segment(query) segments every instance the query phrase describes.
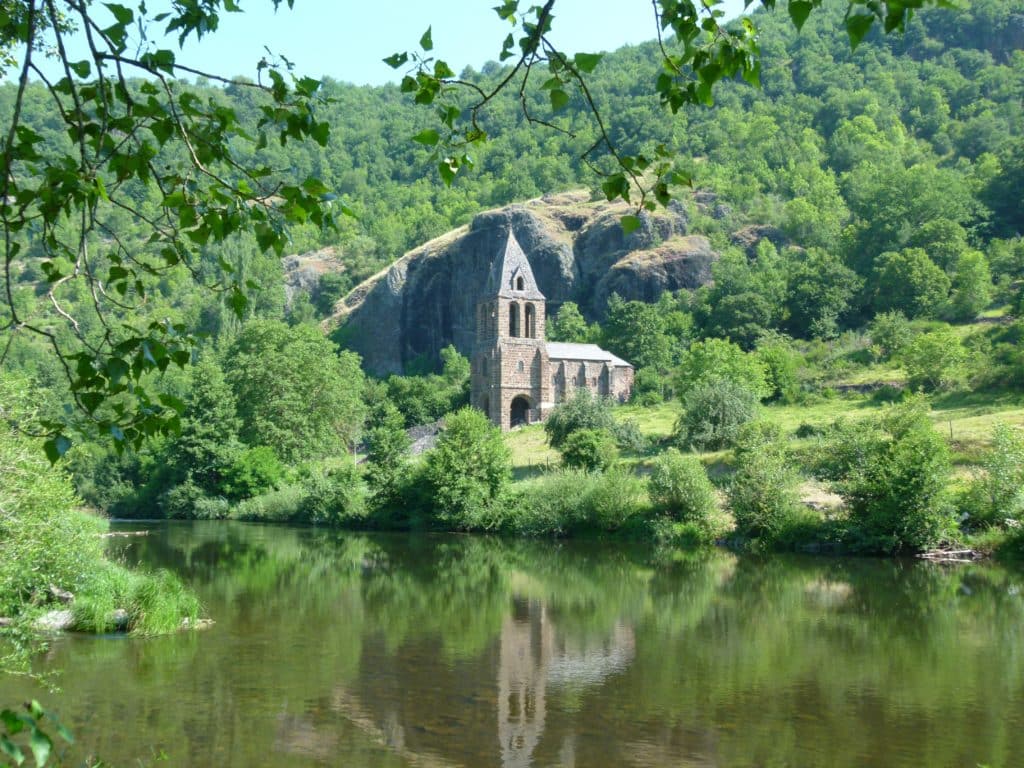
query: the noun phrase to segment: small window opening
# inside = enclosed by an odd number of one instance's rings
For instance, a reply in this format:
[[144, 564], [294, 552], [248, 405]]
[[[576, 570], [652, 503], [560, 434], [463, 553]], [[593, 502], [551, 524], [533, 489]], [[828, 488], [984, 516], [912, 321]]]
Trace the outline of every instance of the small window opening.
[[517, 371], [520, 373], [524, 372], [525, 368], [524, 363], [521, 359], [517, 364]]
[[521, 291], [525, 290], [525, 282], [523, 276], [516, 277], [516, 290]]

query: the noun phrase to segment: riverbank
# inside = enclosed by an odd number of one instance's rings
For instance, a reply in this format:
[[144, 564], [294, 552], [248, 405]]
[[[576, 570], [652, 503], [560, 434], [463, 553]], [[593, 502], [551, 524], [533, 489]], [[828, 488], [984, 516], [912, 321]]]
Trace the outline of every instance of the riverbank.
[[[0, 635], [12, 640], [0, 649], [0, 660], [5, 668], [27, 668], [29, 650], [38, 646], [37, 630], [60, 629], [99, 633], [121, 631], [151, 635], [181, 630], [183, 619], [196, 627], [202, 616], [198, 599], [176, 576], [166, 571], [144, 572], [131, 569], [106, 557], [103, 537], [110, 525], [106, 519], [82, 509], [69, 479], [61, 468], [51, 466], [44, 456], [41, 445], [0, 420], [0, 562]], [[61, 613], [58, 627], [52, 621], [54, 611]]]

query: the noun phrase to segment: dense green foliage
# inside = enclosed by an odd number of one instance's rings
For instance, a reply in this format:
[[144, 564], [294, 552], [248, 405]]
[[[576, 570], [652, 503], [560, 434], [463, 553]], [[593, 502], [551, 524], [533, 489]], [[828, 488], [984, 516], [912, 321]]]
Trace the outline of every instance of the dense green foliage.
[[[723, 529], [717, 494], [703, 465], [697, 457], [683, 455], [674, 449], [669, 449], [654, 461], [649, 480], [649, 494], [656, 509], [696, 533], [695, 539], [700, 542], [712, 541]], [[683, 531], [673, 532], [673, 537], [678, 537]]]
[[0, 486], [0, 615], [20, 620], [31, 620], [47, 608], [60, 607], [59, 595], [70, 591], [75, 628], [84, 631], [106, 632], [114, 628], [113, 611], [120, 608], [127, 612], [126, 628], [139, 633], [158, 633], [178, 630], [186, 617], [194, 622], [200, 612], [198, 600], [174, 575], [164, 572], [153, 574], [134, 572], [106, 558], [101, 534], [107, 526], [105, 521], [82, 510], [70, 480], [62, 467], [51, 469], [36, 440], [28, 439], [13, 424], [31, 428], [33, 419], [23, 381], [0, 376], [0, 477], [4, 478]]
[[732, 446], [742, 427], [756, 416], [758, 404], [756, 394], [741, 382], [722, 376], [703, 378], [682, 397], [683, 412], [677, 421], [674, 438], [678, 445], [699, 450], [718, 450]]
[[561, 445], [564, 466], [592, 471], [600, 471], [611, 467], [618, 457], [618, 450], [614, 436], [607, 429], [580, 429], [570, 433]]
[[839, 429], [824, 449], [832, 476], [837, 480], [837, 487], [848, 503], [857, 546], [873, 551], [921, 550], [935, 544], [953, 528], [951, 499], [947, 496], [950, 467], [949, 449], [927, 417], [927, 402], [919, 397], [891, 409], [874, 424]]
[[464, 408], [446, 416], [444, 427], [435, 448], [427, 457], [425, 479], [429, 485], [436, 518], [443, 523], [456, 529], [487, 529], [497, 522], [500, 515], [499, 502], [510, 480], [509, 452], [498, 429], [491, 424], [485, 415], [475, 409]]

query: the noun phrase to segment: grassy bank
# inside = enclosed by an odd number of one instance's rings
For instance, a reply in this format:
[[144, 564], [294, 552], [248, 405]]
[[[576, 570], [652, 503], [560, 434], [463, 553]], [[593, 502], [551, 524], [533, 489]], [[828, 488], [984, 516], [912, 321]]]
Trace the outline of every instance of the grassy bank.
[[[183, 619], [196, 620], [200, 611], [199, 600], [168, 572], [148, 573], [136, 571], [108, 559], [101, 534], [107, 530], [107, 521], [82, 509], [68, 477], [59, 467], [50, 467], [38, 442], [12, 429], [7, 422], [0, 422], [0, 616], [13, 621], [7, 633], [25, 636], [22, 631], [48, 610], [67, 609], [73, 613], [73, 628], [80, 631], [103, 632], [118, 628], [142, 634], [163, 633], [180, 629]], [[26, 390], [0, 383], [4, 404], [16, 403], [20, 393]], [[120, 617], [114, 616], [117, 609], [126, 612]]]

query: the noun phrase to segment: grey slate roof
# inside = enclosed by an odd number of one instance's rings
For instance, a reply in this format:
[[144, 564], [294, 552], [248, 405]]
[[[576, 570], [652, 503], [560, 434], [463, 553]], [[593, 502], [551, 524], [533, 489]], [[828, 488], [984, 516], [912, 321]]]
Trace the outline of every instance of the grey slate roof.
[[577, 360], [606, 362], [615, 367], [632, 367], [632, 365], [609, 352], [602, 349], [595, 344], [568, 343], [558, 342], [547, 342], [546, 346], [549, 358], [553, 360]]
[[[505, 247], [493, 264], [488, 279], [484, 295], [508, 298], [520, 298], [543, 302], [545, 298], [538, 287], [526, 256], [511, 230], [509, 231]], [[523, 290], [515, 290], [518, 278], [522, 278]]]

